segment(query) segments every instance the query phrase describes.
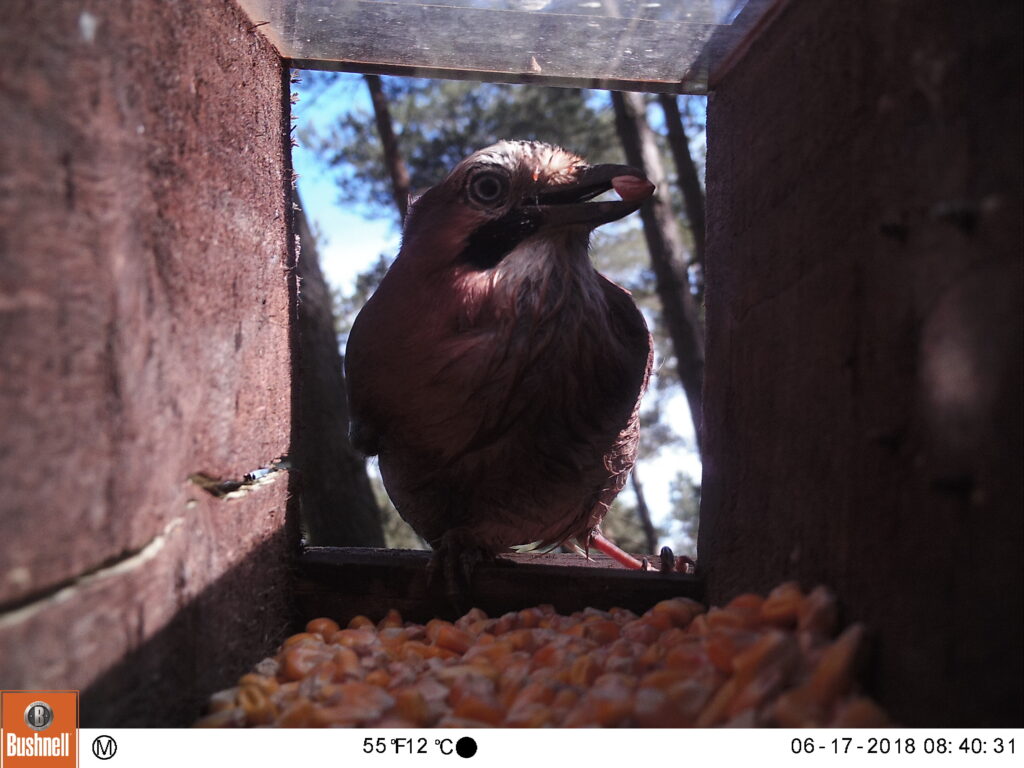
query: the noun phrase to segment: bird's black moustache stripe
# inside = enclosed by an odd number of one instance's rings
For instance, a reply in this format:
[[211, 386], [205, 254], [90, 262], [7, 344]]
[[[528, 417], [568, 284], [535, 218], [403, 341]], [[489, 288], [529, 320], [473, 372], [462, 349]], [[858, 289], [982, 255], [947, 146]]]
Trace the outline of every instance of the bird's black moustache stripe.
[[481, 225], [472, 233], [457, 260], [479, 270], [492, 269], [524, 240], [538, 230], [541, 224], [541, 216], [539, 211], [527, 209], [515, 209], [500, 218]]

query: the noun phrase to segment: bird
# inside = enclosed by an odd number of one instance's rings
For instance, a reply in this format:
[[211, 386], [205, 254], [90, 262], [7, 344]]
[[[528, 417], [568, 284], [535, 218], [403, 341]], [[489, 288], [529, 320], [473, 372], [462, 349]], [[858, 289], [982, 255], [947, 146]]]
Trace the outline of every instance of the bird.
[[[442, 571], [452, 593], [463, 590], [478, 563], [523, 544], [548, 549], [563, 545], [601, 549], [629, 568], [643, 566], [601, 534], [600, 523], [628, 477], [637, 455], [640, 402], [652, 370], [653, 346], [647, 323], [628, 292], [595, 270], [588, 253], [592, 230], [636, 211], [656, 188], [640, 170], [620, 164], [590, 164], [573, 152], [537, 141], [502, 141], [474, 153], [456, 165], [446, 178], [414, 200], [405, 219], [400, 252], [352, 324], [344, 357], [352, 445], [367, 456], [377, 456], [383, 484], [400, 516], [432, 547], [431, 572]], [[613, 188], [620, 200], [593, 200]]]

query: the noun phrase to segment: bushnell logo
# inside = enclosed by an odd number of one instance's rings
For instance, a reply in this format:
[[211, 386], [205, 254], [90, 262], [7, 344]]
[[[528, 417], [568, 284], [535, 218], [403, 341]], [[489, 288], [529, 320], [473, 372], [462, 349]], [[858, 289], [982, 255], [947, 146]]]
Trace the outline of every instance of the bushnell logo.
[[78, 764], [78, 692], [47, 690], [0, 690], [0, 768], [76, 768]]
[[24, 718], [25, 723], [35, 731], [42, 731], [48, 728], [53, 722], [53, 710], [50, 705], [43, 701], [34, 701], [25, 709]]

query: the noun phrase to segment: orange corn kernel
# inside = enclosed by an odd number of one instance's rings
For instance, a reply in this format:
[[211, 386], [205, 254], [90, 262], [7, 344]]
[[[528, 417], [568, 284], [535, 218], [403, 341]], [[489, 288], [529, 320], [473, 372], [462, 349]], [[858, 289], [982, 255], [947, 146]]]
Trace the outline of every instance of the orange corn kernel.
[[475, 636], [479, 636], [490, 631], [490, 630], [497, 622], [492, 619], [483, 619], [471, 622], [466, 625], [460, 626], [457, 622], [456, 626], [466, 631]]
[[687, 629], [688, 633], [691, 635], [702, 636], [709, 634], [710, 628], [707, 618], [707, 614], [700, 614], [694, 618]]
[[726, 609], [759, 614], [765, 598], [760, 595], [752, 593], [744, 593], [735, 597], [726, 605]]
[[642, 624], [646, 625], [655, 629], [659, 634], [664, 631], [673, 627], [672, 619], [666, 612], [659, 612], [647, 611], [638, 621]]
[[621, 629], [621, 637], [631, 641], [648, 645], [656, 640], [660, 632], [660, 630], [642, 618], [625, 624]]
[[582, 625], [583, 629], [583, 637], [602, 645], [609, 644], [620, 638], [621, 630], [619, 624], [609, 619], [599, 619]]
[[505, 711], [498, 706], [497, 702], [474, 693], [462, 695], [452, 711], [453, 716], [479, 721], [492, 726], [500, 725], [505, 716]]
[[363, 675], [363, 668], [355, 651], [348, 647], [342, 646], [332, 646], [333, 650], [333, 655], [332, 659], [337, 669], [337, 678], [340, 679], [347, 677], [357, 677]]
[[392, 607], [387, 612], [385, 616], [378, 622], [377, 629], [400, 628], [403, 626], [403, 620], [400, 613]]
[[447, 714], [439, 720], [436, 726], [442, 728], [462, 729], [477, 728], [486, 728], [491, 727], [489, 723], [465, 718], [457, 717], [452, 714]]
[[404, 688], [394, 693], [395, 701], [394, 712], [401, 717], [413, 723], [418, 727], [423, 727], [429, 723], [430, 713], [430, 707], [420, 691], [414, 688]]
[[771, 706], [769, 714], [777, 725], [784, 728], [821, 727], [822, 723], [822, 710], [808, 693], [804, 686], [781, 694]]
[[533, 632], [528, 629], [514, 629], [503, 634], [500, 638], [501, 642], [508, 645], [512, 650], [517, 651], [523, 650], [532, 653], [536, 648], [536, 639]]
[[637, 726], [648, 728], [670, 728], [683, 726], [667, 693], [660, 689], [641, 686], [636, 692], [634, 699], [634, 706], [633, 717]]
[[841, 705], [833, 719], [828, 723], [828, 727], [843, 728], [874, 728], [891, 727], [893, 724], [886, 712], [879, 707], [872, 699], [862, 696], [858, 696]]
[[545, 615], [540, 609], [535, 607], [521, 610], [517, 613], [518, 619], [518, 626], [521, 628], [536, 628]]
[[804, 599], [799, 611], [797, 626], [799, 631], [830, 637], [835, 634], [838, 622], [838, 611], [835, 597], [829, 590], [820, 586], [810, 592]]
[[480, 608], [474, 607], [456, 621], [454, 625], [462, 629], [467, 629], [473, 624], [482, 621], [488, 620], [488, 615]]
[[793, 581], [783, 583], [772, 590], [761, 606], [761, 617], [762, 621], [782, 627], [791, 627], [796, 624], [804, 597], [798, 583]]
[[580, 699], [580, 693], [570, 687], [564, 687], [557, 692], [551, 703], [551, 707], [553, 711], [563, 710], [567, 711], [572, 709]]
[[277, 720], [276, 725], [280, 727], [310, 727], [312, 724], [312, 717], [314, 709], [313, 703], [306, 699], [298, 699], [285, 708]]
[[588, 694], [566, 717], [562, 723], [562, 727], [612, 727], [620, 725], [633, 715], [634, 699], [632, 691], [628, 691], [623, 696], [601, 695]]
[[330, 727], [353, 727], [373, 718], [372, 711], [354, 704], [345, 703], [328, 706], [314, 706], [308, 716], [308, 726], [321, 728]]
[[853, 684], [855, 668], [866, 632], [862, 624], [857, 623], [850, 626], [824, 651], [807, 685], [808, 693], [820, 704], [827, 705], [837, 700], [840, 695], [846, 693]]
[[396, 715], [389, 714], [371, 722], [366, 723], [366, 727], [372, 727], [385, 729], [414, 728], [423, 727], [418, 723]]
[[321, 637], [326, 638], [340, 629], [339, 625], [334, 620], [327, 618], [317, 618], [308, 622], [306, 626], [306, 632], [312, 634], [319, 634]]
[[563, 664], [566, 658], [566, 652], [562, 649], [552, 644], [548, 644], [539, 649], [533, 654], [532, 659], [534, 668], [545, 667], [557, 667]]
[[457, 654], [464, 654], [473, 645], [474, 637], [470, 633], [457, 628], [450, 624], [446, 623], [436, 631], [433, 641], [436, 645]]
[[408, 640], [400, 648], [398, 656], [401, 661], [409, 661], [417, 659], [422, 659], [433, 658], [435, 654], [434, 648], [422, 642], [414, 640]]
[[552, 713], [549, 707], [544, 704], [532, 702], [511, 709], [502, 724], [507, 727], [538, 728], [552, 725]]
[[687, 642], [690, 636], [685, 630], [677, 627], [673, 627], [661, 633], [656, 641], [657, 645], [666, 649], [674, 646], [680, 644]]
[[244, 727], [246, 724], [246, 714], [244, 709], [240, 707], [231, 707], [233, 708], [219, 710], [203, 717], [194, 723], [192, 727], [201, 728], [225, 728]]
[[602, 666], [593, 655], [587, 654], [580, 656], [574, 660], [570, 669], [569, 680], [571, 684], [583, 687], [589, 687], [597, 678], [602, 672]]
[[239, 691], [239, 687], [234, 687], [214, 693], [210, 697], [208, 703], [208, 710], [211, 714], [235, 708], [237, 707], [237, 695]]
[[758, 635], [753, 633], [719, 628], [711, 631], [707, 638], [705, 647], [708, 658], [722, 672], [731, 673], [733, 658], [758, 640]]
[[530, 703], [550, 704], [556, 693], [556, 685], [544, 681], [532, 680], [522, 687], [515, 697], [512, 704], [512, 708], [517, 708]]
[[266, 725], [272, 723], [277, 713], [276, 709], [264, 691], [253, 685], [246, 685], [241, 687], [238, 696], [239, 706], [245, 711], [247, 723], [254, 725]]
[[389, 684], [391, 678], [387, 671], [380, 669], [375, 669], [368, 673], [362, 680], [368, 684], [374, 685], [385, 689]]
[[288, 648], [299, 644], [312, 645], [318, 645], [323, 644], [323, 638], [319, 635], [306, 632], [291, 635], [282, 642], [282, 648]]
[[357, 615], [350, 620], [347, 626], [350, 629], [373, 629], [375, 626], [374, 622], [364, 615]]
[[298, 681], [282, 682], [277, 691], [272, 694], [272, 697], [279, 710], [284, 708], [284, 705], [297, 699], [299, 694], [299, 688], [300, 684]]
[[651, 608], [650, 613], [664, 615], [670, 620], [672, 626], [684, 629], [691, 623], [696, 616], [706, 613], [704, 606], [697, 602], [688, 598], [678, 597], [661, 601]]
[[255, 673], [249, 673], [242, 676], [239, 680], [239, 686], [250, 685], [258, 687], [265, 693], [269, 695], [276, 691], [279, 687], [279, 683], [275, 678]]
[[518, 616], [514, 611], [503, 615], [496, 620], [491, 632], [496, 635], [502, 635], [515, 629], [518, 627]]
[[640, 678], [638, 685], [642, 688], [650, 688], [666, 690], [675, 684], [682, 682], [690, 678], [688, 673], [679, 669], [659, 669], [650, 672]]
[[792, 634], [773, 630], [761, 636], [751, 645], [735, 655], [732, 660], [733, 672], [743, 686], [760, 671], [773, 666], [780, 673], [794, 671], [799, 659], [799, 650]]
[[446, 666], [436, 670], [434, 677], [444, 684], [450, 687], [457, 683], [469, 680], [482, 681], [489, 686], [491, 685], [491, 678], [485, 676], [481, 667], [469, 664]]
[[326, 646], [316, 647], [299, 644], [286, 649], [283, 654], [281, 673], [284, 679], [290, 681], [298, 681], [310, 674], [314, 668], [333, 657], [333, 650], [326, 650]]
[[344, 629], [335, 633], [331, 639], [331, 644], [351, 648], [361, 655], [369, 650], [369, 648], [379, 642], [375, 632], [369, 629]]
[[760, 596], [751, 594], [742, 594], [733, 599], [725, 608], [713, 608], [706, 614], [708, 625], [713, 629], [720, 628], [751, 629], [757, 627], [760, 623], [763, 600]]
[[695, 723], [696, 727], [705, 728], [721, 724], [725, 719], [730, 703], [738, 691], [738, 687], [734, 679], [730, 679], [718, 689], [710, 701], [701, 712]]

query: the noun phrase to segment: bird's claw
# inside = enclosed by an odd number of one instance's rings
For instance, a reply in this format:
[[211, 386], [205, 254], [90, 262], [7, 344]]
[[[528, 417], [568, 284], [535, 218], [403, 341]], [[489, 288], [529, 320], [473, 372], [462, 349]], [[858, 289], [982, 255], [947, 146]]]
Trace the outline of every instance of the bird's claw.
[[444, 581], [445, 591], [455, 610], [463, 614], [470, 607], [474, 573], [478, 564], [492, 557], [489, 554], [474, 544], [471, 538], [464, 536], [459, 530], [451, 530], [444, 535], [436, 547], [432, 557], [428, 564], [428, 576], [427, 589], [433, 588], [439, 574]]
[[669, 546], [663, 546], [659, 555], [660, 564], [658, 570], [662, 573], [675, 573], [692, 574], [696, 572], [696, 564], [690, 557], [683, 555], [679, 556], [675, 556]]

